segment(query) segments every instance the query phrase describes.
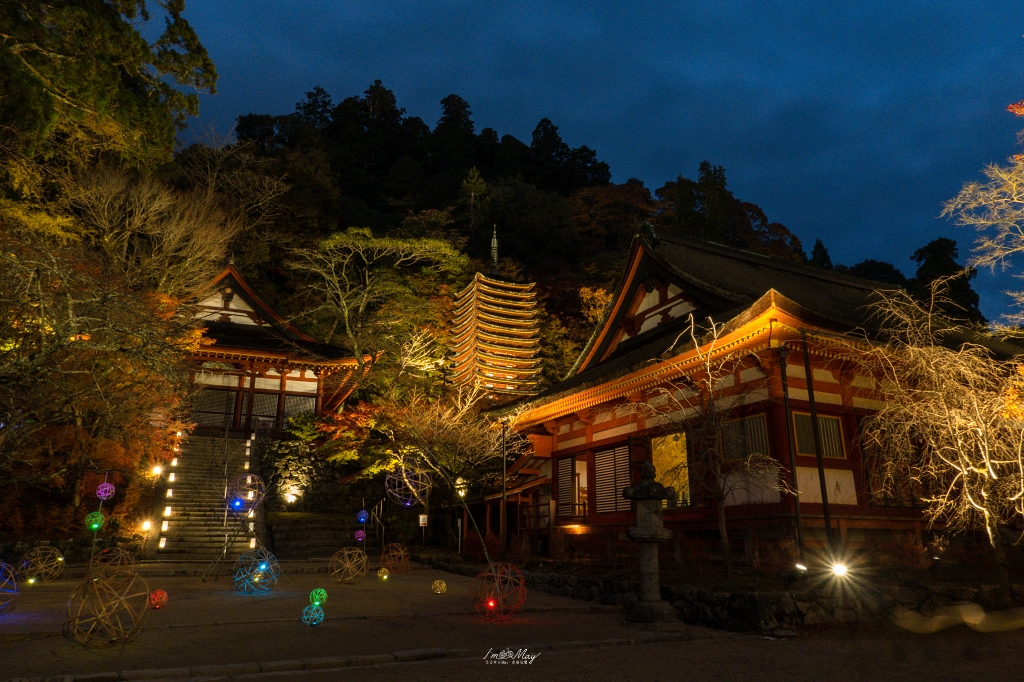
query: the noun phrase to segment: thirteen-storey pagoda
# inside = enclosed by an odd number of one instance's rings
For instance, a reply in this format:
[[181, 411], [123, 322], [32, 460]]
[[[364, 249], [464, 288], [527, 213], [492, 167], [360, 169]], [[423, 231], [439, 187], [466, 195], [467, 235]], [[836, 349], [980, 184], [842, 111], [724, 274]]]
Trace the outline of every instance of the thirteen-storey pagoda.
[[[453, 318], [454, 384], [473, 385], [478, 384], [492, 394], [517, 395], [530, 395], [536, 392], [540, 361], [536, 295], [533, 283], [521, 284], [508, 282], [476, 273], [470, 285], [455, 296]], [[497, 233], [492, 236], [492, 264], [497, 269]]]

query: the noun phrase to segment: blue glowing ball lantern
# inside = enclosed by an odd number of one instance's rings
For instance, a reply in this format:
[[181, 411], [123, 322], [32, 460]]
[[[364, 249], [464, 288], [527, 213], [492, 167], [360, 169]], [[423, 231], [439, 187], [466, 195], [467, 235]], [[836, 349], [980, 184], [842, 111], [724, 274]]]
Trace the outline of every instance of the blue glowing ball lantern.
[[15, 572], [13, 566], [0, 562], [0, 616], [12, 606], [14, 600], [18, 593], [18, 587]]
[[255, 474], [247, 473], [238, 476], [228, 483], [226, 497], [230, 512], [237, 515], [245, 515], [255, 510], [264, 500], [266, 493], [266, 486], [262, 478]]
[[312, 604], [306, 607], [305, 607], [302, 613], [302, 622], [309, 626], [316, 626], [322, 623], [324, 619], [324, 611], [320, 606]]
[[266, 594], [275, 586], [280, 574], [280, 569], [275, 556], [267, 551], [261, 549], [241, 555], [234, 565], [234, 584], [235, 588], [247, 594]]
[[357, 521], [361, 524], [365, 524], [370, 516], [366, 510], [360, 510], [357, 515]]

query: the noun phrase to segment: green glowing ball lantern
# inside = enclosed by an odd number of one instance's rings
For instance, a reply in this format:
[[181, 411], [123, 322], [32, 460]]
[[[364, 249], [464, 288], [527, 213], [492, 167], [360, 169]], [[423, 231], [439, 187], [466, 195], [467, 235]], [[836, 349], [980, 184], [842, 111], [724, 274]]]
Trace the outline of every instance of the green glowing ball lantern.
[[327, 593], [325, 589], [321, 588], [317, 588], [312, 590], [309, 596], [310, 604], [317, 606], [324, 604], [327, 600]]
[[85, 518], [85, 522], [87, 529], [94, 532], [100, 530], [103, 526], [105, 522], [105, 517], [101, 512], [97, 511], [88, 514]]

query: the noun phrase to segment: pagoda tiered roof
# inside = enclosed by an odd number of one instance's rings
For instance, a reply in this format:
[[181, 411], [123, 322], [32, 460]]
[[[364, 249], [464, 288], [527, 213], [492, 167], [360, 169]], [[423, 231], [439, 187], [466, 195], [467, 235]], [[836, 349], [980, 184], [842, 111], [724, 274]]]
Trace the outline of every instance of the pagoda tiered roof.
[[529, 395], [535, 392], [540, 368], [539, 349], [540, 335], [534, 284], [519, 284], [495, 279], [477, 273], [470, 285], [455, 296], [453, 315], [454, 381], [461, 384], [479, 383], [486, 390], [509, 395]]

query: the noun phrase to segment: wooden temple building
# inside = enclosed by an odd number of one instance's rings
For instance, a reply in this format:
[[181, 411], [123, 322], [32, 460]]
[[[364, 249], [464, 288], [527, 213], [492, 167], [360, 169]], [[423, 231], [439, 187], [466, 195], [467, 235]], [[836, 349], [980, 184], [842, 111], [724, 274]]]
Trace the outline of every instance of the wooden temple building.
[[[888, 547], [894, 531], [920, 533], [924, 526], [920, 502], [910, 494], [894, 500], [877, 487], [859, 441], [860, 422], [878, 407], [874, 380], [843, 359], [836, 337], [869, 326], [869, 305], [877, 283], [706, 242], [663, 234], [634, 239], [625, 269], [602, 321], [566, 379], [542, 393], [502, 409], [515, 416], [515, 429], [529, 437], [533, 447], [511, 467], [507, 494], [509, 534], [529, 539], [543, 552], [554, 534], [577, 547], [612, 548], [634, 519], [621, 489], [639, 481], [639, 466], [653, 460], [663, 483], [676, 487], [677, 499], [664, 510], [665, 524], [679, 536], [704, 536], [712, 548], [718, 541], [716, 503], [688, 464], [687, 432], [695, 426], [698, 378], [710, 360], [729, 354], [735, 360], [731, 373], [716, 379], [724, 466], [759, 452], [775, 459], [788, 483], [795, 467], [796, 482], [787, 489], [754, 484], [731, 487], [725, 499], [728, 534], [734, 551], [756, 549], [758, 541], [796, 538], [798, 503], [805, 547], [826, 547], [825, 517], [811, 417], [812, 409], [817, 413], [826, 495], [835, 541], [846, 549]], [[487, 497], [489, 528], [495, 528], [501, 493]], [[704, 327], [695, 344], [690, 334], [691, 317]], [[717, 340], [707, 335], [709, 317], [718, 326]], [[804, 339], [811, 372], [805, 374]]]
[[195, 368], [192, 379], [197, 388], [192, 401], [192, 415], [197, 435], [230, 432], [248, 433], [258, 428], [282, 429], [288, 417], [305, 412], [324, 412], [336, 409], [352, 391], [359, 362], [342, 349], [319, 342], [287, 321], [260, 298], [233, 265], [229, 265], [194, 296], [198, 318], [205, 326], [202, 345], [192, 358]]
[[540, 366], [536, 291], [533, 284], [516, 284], [476, 273], [471, 283], [456, 295], [453, 311], [453, 384], [472, 386], [477, 384], [490, 394], [497, 396], [523, 396], [535, 393]]

